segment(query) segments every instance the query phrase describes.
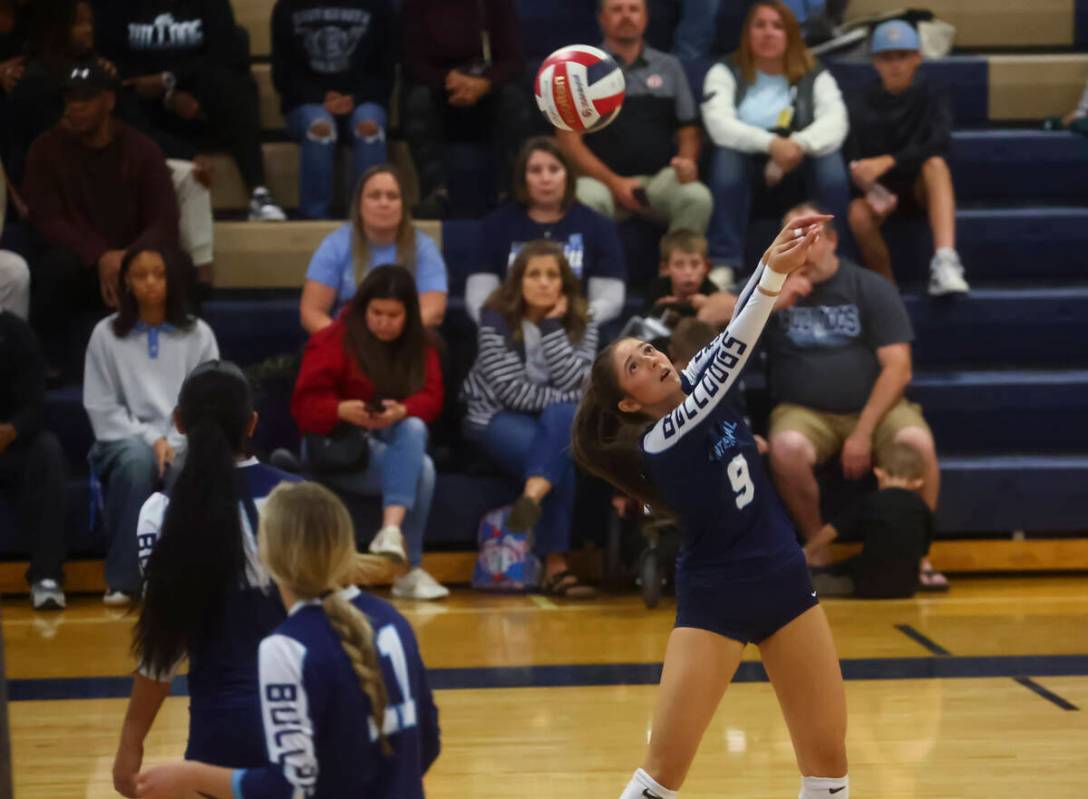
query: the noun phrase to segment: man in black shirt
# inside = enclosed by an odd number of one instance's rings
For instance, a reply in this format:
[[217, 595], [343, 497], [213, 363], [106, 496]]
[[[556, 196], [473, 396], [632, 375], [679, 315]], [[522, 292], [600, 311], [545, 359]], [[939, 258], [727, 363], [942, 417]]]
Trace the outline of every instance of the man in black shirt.
[[932, 231], [935, 251], [930, 267], [929, 294], [936, 295], [965, 293], [969, 290], [955, 245], [955, 195], [950, 171], [944, 157], [949, 147], [952, 118], [947, 97], [933, 88], [918, 70], [921, 63], [918, 34], [909, 23], [895, 19], [878, 25], [869, 43], [873, 64], [880, 77], [860, 96], [849, 99], [850, 133], [844, 148], [854, 184], [863, 197], [852, 201], [849, 212], [850, 225], [865, 265], [894, 282], [890, 254], [879, 229], [896, 208], [904, 212], [926, 210]]
[[13, 508], [22, 537], [31, 543], [32, 557], [26, 578], [31, 587], [32, 604], [35, 609], [62, 609], [65, 605], [65, 598], [60, 585], [64, 552], [65, 479], [63, 455], [56, 436], [43, 428], [45, 382], [44, 365], [35, 337], [26, 323], [10, 312], [0, 310], [0, 494]]
[[[814, 538], [823, 526], [814, 467], [838, 455], [846, 479], [858, 480], [883, 462], [893, 444], [904, 443], [917, 449], [922, 459], [924, 484], [920, 493], [931, 510], [936, 508], [940, 475], [933, 437], [917, 405], [903, 397], [911, 378], [911, 324], [901, 297], [888, 281], [841, 258], [837, 253], [838, 237], [833, 224], [827, 224], [823, 238], [811, 248], [808, 262], [786, 283], [764, 338], [769, 351], [771, 395], [776, 403], [769, 422], [770, 462], [777, 487], [805, 542]], [[816, 210], [806, 203], [787, 213], [786, 220]]]

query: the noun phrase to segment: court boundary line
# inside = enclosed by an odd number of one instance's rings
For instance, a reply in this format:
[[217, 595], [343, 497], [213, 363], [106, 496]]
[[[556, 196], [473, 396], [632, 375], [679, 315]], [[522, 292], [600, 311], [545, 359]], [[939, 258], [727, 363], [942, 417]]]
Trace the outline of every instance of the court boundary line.
[[[992, 678], [1025, 678], [1039, 688], [1020, 682], [1041, 696], [1051, 692], [1034, 682], [1030, 677], [1088, 677], [1088, 654], [1051, 655], [937, 656], [897, 658], [858, 658], [841, 660], [844, 679], [850, 681]], [[511, 667], [469, 667], [428, 669], [428, 679], [433, 690], [469, 690], [505, 688], [590, 687], [658, 684], [662, 663], [621, 663], [617, 664], [578, 664]], [[131, 676], [107, 677], [37, 678], [8, 680], [9, 702], [127, 698], [131, 690]], [[767, 683], [766, 672], [758, 661], [743, 661], [734, 678], [735, 683]], [[188, 696], [186, 677], [177, 677], [171, 687], [171, 696]]]
[[[1010, 675], [1016, 683], [1026, 688], [1065, 711], [1079, 711], [1079, 707], [1039, 684], [1030, 675]], [[938, 657], [951, 659], [955, 658], [950, 651], [908, 624], [895, 624], [896, 629]]]

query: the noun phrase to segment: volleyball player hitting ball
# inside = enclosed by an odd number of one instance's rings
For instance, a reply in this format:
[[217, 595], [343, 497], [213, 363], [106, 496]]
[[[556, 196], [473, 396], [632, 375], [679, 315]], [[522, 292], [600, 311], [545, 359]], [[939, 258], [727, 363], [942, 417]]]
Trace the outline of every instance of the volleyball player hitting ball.
[[757, 644], [789, 729], [802, 778], [799, 799], [848, 799], [845, 698], [840, 667], [828, 623], [814, 592], [796, 532], [761, 463], [751, 431], [723, 402], [754, 348], [788, 275], [800, 268], [831, 216], [808, 215], [789, 222], [771, 245], [739, 298], [729, 327], [677, 374], [666, 355], [649, 344], [628, 337], [612, 344], [597, 357], [571, 432], [574, 456], [581, 465], [659, 512], [676, 516], [684, 535], [676, 573], [677, 617], [667, 647], [648, 752], [620, 799], [673, 799], [683, 783], [700, 742], [749, 642]]

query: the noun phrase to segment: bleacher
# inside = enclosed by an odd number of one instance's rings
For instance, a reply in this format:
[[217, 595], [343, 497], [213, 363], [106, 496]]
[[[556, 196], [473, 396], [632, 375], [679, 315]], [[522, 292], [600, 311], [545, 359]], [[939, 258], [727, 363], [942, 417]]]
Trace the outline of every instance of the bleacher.
[[[930, 300], [922, 285], [931, 247], [924, 223], [890, 225], [889, 242], [917, 336], [911, 397], [922, 403], [938, 444], [943, 469], [936, 565], [949, 570], [1088, 568], [1088, 372], [1088, 141], [1069, 133], [1038, 131], [1038, 119], [1071, 109], [1088, 78], [1087, 35], [1088, 17], [1069, 0], [1052, 0], [1023, 7], [997, 0], [932, 0], [927, 6], [959, 27], [957, 42], [972, 52], [926, 63], [925, 70], [952, 90], [958, 128], [953, 137], [951, 165], [959, 199], [958, 244], [973, 289], [967, 298], [947, 301]], [[249, 366], [273, 355], [296, 351], [303, 342], [296, 302], [310, 254], [336, 223], [306, 222], [261, 225], [229, 220], [248, 199], [232, 162], [217, 156], [214, 207], [223, 220], [216, 222], [216, 298], [205, 305], [205, 316], [216, 332], [224, 356]], [[289, 208], [297, 203], [297, 147], [283, 138], [279, 105], [270, 82], [268, 27], [273, 0], [232, 0], [239, 22], [249, 30], [265, 131], [264, 155], [273, 194]], [[453, 469], [441, 471], [426, 541], [439, 549], [471, 549], [481, 513], [513, 497], [516, 487], [508, 480]], [[72, 556], [101, 556], [105, 544], [99, 532], [87, 529], [90, 504], [85, 461], [92, 438], [77, 386], [49, 392], [48, 424], [60, 434], [69, 458], [69, 539]], [[520, 0], [530, 61], [570, 41], [598, 41], [591, 0]], [[420, 224], [442, 246], [450, 273], [451, 295], [445, 334], [453, 347], [475, 347], [460, 292], [477, 262], [478, 221]], [[295, 443], [282, 389], [265, 393], [258, 444], [263, 451]], [[864, 58], [843, 56], [827, 62], [845, 90], [871, 74]], [[8, 506], [0, 505], [0, 555], [22, 557]], [[99, 589], [100, 570], [68, 565], [70, 589]], [[0, 590], [21, 590], [21, 563], [0, 567]], [[887, 3], [853, 0], [850, 14], [859, 16]], [[403, 142], [393, 141], [393, 160], [410, 166]], [[690, 67], [697, 94], [707, 65]], [[768, 236], [768, 222], [755, 222], [752, 239]], [[435, 576], [465, 579], [461, 566]], [[580, 526], [592, 527], [600, 516], [588, 513]], [[631, 248], [639, 235], [623, 236]]]

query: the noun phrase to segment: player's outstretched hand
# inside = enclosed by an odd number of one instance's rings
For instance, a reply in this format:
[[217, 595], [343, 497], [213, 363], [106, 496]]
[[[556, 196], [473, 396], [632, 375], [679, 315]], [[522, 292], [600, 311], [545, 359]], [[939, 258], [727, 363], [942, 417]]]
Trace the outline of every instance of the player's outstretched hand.
[[819, 214], [806, 214], [794, 218], [786, 223], [764, 254], [763, 262], [769, 264], [772, 252], [777, 245], [791, 242], [808, 233], [810, 229], [815, 228], [819, 229], [822, 225], [831, 220], [834, 216]]
[[803, 228], [795, 228], [791, 233], [792, 239], [781, 243], [778, 238], [765, 255], [765, 262], [768, 268], [776, 272], [787, 275], [795, 271], [805, 264], [811, 247], [820, 239], [822, 227], [820, 223]]

